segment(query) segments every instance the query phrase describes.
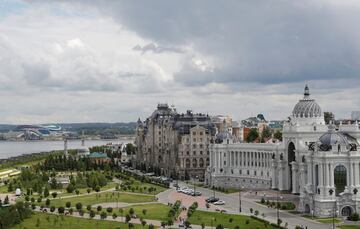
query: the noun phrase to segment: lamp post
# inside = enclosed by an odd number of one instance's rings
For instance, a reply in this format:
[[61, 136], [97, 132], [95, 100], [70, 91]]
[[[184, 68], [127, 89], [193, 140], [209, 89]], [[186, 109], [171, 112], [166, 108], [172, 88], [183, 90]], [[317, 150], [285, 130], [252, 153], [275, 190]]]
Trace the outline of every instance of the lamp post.
[[[277, 191], [277, 207], [276, 205], [277, 211], [277, 225], [280, 226], [279, 217], [279, 194]], [[280, 200], [281, 199], [284, 197], [280, 196]]]
[[333, 213], [333, 229], [335, 229], [335, 217], [336, 205], [336, 201], [334, 202]]
[[239, 212], [242, 212], [242, 208], [241, 203], [242, 205], [241, 196], [241, 192], [244, 188], [244, 186], [242, 186], [239, 191]]

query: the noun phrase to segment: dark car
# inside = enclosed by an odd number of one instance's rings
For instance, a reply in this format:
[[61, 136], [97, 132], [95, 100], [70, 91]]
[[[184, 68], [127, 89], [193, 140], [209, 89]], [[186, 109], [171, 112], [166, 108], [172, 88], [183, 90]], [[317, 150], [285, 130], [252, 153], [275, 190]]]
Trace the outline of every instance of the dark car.
[[214, 197], [210, 197], [206, 199], [206, 202], [209, 203], [213, 203], [219, 201], [219, 198]]

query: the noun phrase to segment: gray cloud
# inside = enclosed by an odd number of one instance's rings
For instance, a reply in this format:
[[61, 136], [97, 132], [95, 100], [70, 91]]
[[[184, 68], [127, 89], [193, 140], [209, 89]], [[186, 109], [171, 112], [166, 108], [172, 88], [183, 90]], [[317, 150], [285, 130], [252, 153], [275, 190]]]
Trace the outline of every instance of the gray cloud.
[[226, 3], [218, 1], [180, 1], [176, 2], [163, 0], [143, 1], [140, 6], [137, 1], [113, 1], [104, 5], [101, 1], [76, 1], [94, 7], [105, 15], [109, 15], [123, 25], [141, 35], [152, 40], [161, 45], [170, 45], [192, 46], [197, 52], [215, 59], [214, 72], [210, 74], [202, 74], [197, 71], [186, 66], [175, 76], [176, 80], [187, 85], [203, 84], [209, 82], [254, 82], [262, 84], [271, 84], [297, 82], [301, 82], [309, 80], [336, 79], [340, 77], [344, 79], [357, 79], [360, 73], [360, 31], [353, 28], [353, 24], [360, 20], [360, 7], [356, 5], [339, 5], [329, 1], [265, 1], [226, 1]]

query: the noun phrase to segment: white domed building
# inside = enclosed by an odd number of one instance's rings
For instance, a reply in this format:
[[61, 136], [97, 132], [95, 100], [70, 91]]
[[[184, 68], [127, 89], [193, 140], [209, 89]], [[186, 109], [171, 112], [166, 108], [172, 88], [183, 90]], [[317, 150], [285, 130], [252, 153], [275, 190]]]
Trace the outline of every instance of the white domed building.
[[328, 217], [336, 212], [343, 216], [347, 216], [355, 212], [355, 208], [360, 209], [360, 152], [359, 148], [360, 130], [358, 123], [346, 124], [340, 124], [337, 128], [326, 125], [321, 108], [311, 96], [307, 85], [304, 91], [304, 97], [295, 106], [291, 115], [283, 127], [283, 141], [279, 143], [245, 143], [233, 142], [229, 134], [221, 133], [210, 147], [210, 165], [207, 169], [205, 181], [207, 185], [218, 187], [258, 189], [274, 189], [300, 195], [299, 211], [321, 217]]

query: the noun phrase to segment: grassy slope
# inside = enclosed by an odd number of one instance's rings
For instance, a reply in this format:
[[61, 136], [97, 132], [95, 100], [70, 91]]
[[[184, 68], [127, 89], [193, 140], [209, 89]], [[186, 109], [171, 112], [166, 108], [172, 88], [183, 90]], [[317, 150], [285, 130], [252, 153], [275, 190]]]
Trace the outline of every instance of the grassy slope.
[[344, 225], [339, 227], [342, 229], [360, 229], [360, 225]]
[[[125, 223], [116, 222], [101, 220], [96, 220], [92, 219], [92, 220], [84, 218], [78, 218], [67, 216], [60, 216], [42, 213], [35, 213], [31, 218], [26, 220], [20, 224], [12, 228], [15, 229], [49, 229], [47, 228], [56, 229], [95, 229], [104, 228], [108, 229], [123, 228], [129, 228]], [[134, 223], [135, 229], [140, 229], [143, 227]], [[36, 225], [39, 218], [40, 223], [38, 227]]]
[[[216, 225], [221, 224], [225, 227], [228, 228], [233, 228], [236, 226], [241, 226], [239, 227], [243, 229], [252, 228], [264, 228], [264, 223], [258, 221], [250, 218], [251, 217], [240, 215], [235, 215], [213, 212], [208, 212], [204, 211], [196, 210], [194, 214], [190, 217], [189, 221], [193, 224], [201, 225], [203, 223], [207, 226], [211, 226], [212, 221], [213, 219], [213, 226], [216, 227]], [[228, 222], [231, 217], [233, 219], [232, 223]], [[267, 228], [272, 229], [273, 227], [269, 225]], [[249, 224], [245, 223], [247, 219], [249, 220]]]

